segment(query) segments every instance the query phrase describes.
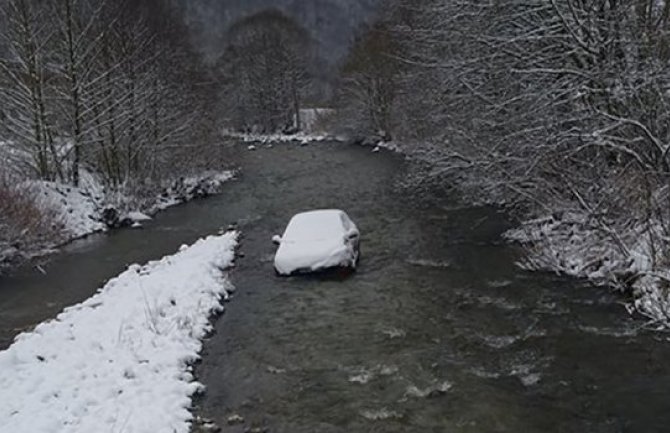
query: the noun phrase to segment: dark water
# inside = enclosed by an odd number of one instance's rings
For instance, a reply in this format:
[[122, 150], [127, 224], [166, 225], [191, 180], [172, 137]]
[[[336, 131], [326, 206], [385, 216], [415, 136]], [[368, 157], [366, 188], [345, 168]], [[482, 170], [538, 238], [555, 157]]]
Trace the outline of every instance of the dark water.
[[[664, 336], [636, 332], [639, 323], [628, 318], [614, 296], [571, 279], [522, 272], [513, 266], [518, 251], [499, 242], [499, 233], [506, 228], [505, 217], [493, 210], [451, 207], [455, 203], [427, 204], [393, 185], [405, 174], [403, 162], [389, 154], [373, 154], [364, 149], [323, 144], [304, 147], [285, 145], [240, 154], [243, 175], [220, 196], [167, 211], [141, 231], [123, 231], [78, 243], [48, 263], [45, 276], [29, 269], [0, 281], [0, 343], [6, 347], [17, 329], [55, 315], [64, 306], [81, 300], [127, 264], [172, 253], [179, 245], [237, 221], [244, 234], [240, 252], [244, 254], [232, 276], [238, 290], [205, 346], [203, 362], [196, 368], [199, 379], [207, 385], [207, 393], [197, 401], [199, 415], [215, 420], [225, 431], [320, 432], [662, 432], [670, 431], [670, 345]], [[272, 269], [272, 234], [279, 233], [292, 214], [306, 208], [343, 207], [359, 226], [362, 234], [362, 258], [360, 270], [350, 278], [324, 277], [276, 278]], [[229, 426], [226, 419], [235, 413], [245, 419], [242, 424]]]

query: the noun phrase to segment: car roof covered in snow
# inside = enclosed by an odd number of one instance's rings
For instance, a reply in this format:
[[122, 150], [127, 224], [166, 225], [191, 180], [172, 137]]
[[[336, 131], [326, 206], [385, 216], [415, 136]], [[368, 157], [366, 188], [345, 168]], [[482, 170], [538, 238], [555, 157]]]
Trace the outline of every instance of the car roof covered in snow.
[[344, 234], [350, 227], [350, 220], [342, 210], [332, 209], [316, 210], [296, 214], [290, 221], [284, 233], [283, 240], [290, 241], [315, 240], [333, 235]]

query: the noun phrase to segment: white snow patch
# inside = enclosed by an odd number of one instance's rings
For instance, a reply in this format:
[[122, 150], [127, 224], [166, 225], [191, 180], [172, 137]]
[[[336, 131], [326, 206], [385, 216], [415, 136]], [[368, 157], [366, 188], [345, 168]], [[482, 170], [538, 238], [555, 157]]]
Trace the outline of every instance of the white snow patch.
[[658, 247], [659, 240], [666, 240], [665, 232], [659, 223], [632, 223], [623, 228], [602, 227], [603, 223], [581, 212], [565, 212], [561, 217], [547, 217], [526, 221], [517, 229], [511, 230], [505, 234], [507, 239], [518, 242], [526, 247], [528, 254], [518, 265], [525, 270], [547, 270], [587, 279], [596, 285], [608, 285], [623, 290], [631, 290], [635, 300], [627, 307], [629, 311], [636, 311], [650, 319], [648, 326], [655, 328], [670, 328], [670, 269], [665, 262], [666, 250]]
[[135, 222], [144, 222], [152, 220], [153, 219], [149, 216], [141, 212], [137, 211], [133, 211], [124, 215], [124, 217], [129, 219]]
[[218, 193], [223, 185], [223, 184], [235, 178], [235, 171], [231, 170], [226, 170], [222, 171], [208, 171], [195, 175], [180, 178], [172, 182], [156, 200], [152, 205], [148, 207], [147, 213], [151, 215], [170, 207], [185, 203], [199, 197], [203, 197]]
[[245, 143], [251, 143], [248, 147], [249, 150], [254, 150], [257, 148], [253, 143], [266, 144], [293, 142], [303, 145], [316, 142], [331, 141], [340, 141], [341, 138], [327, 134], [321, 133], [312, 133], [300, 132], [293, 134], [279, 134], [281, 133], [271, 134], [239, 133], [237, 132], [224, 130], [223, 133], [224, 138], [235, 139]]
[[379, 152], [380, 149], [384, 149], [397, 153], [402, 153], [403, 151], [402, 147], [397, 143], [392, 141], [381, 141], [379, 142], [378, 142], [373, 150], [373, 152]]
[[190, 412], [191, 396], [203, 387], [194, 380], [190, 364], [198, 358], [202, 339], [211, 327], [208, 320], [211, 314], [222, 310], [221, 302], [231, 287], [222, 270], [232, 265], [237, 234], [232, 232], [203, 239], [173, 255], [143, 266], [135, 265], [109, 282], [94, 296], [80, 304], [65, 309], [55, 320], [42, 323], [32, 332], [20, 334], [10, 348], [0, 353], [0, 430], [8, 432], [57, 433], [84, 432], [122, 432], [126, 433], [189, 432], [192, 416]]
[[102, 221], [101, 214], [105, 197], [103, 187], [97, 178], [86, 171], [82, 169], [80, 187], [75, 187], [55, 182], [43, 181], [26, 181], [26, 187], [35, 190], [36, 203], [39, 208], [56, 216], [58, 221], [62, 223], [69, 239], [79, 238], [97, 232], [104, 231], [108, 229]]

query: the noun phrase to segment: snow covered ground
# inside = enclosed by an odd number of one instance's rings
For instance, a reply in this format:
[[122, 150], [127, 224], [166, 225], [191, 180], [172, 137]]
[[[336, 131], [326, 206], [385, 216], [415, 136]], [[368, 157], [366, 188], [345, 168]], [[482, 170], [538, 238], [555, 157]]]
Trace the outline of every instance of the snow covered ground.
[[145, 210], [148, 214], [153, 214], [173, 206], [187, 202], [194, 199], [215, 194], [219, 192], [223, 184], [231, 180], [235, 177], [235, 172], [230, 169], [225, 171], [209, 171], [196, 175], [178, 179], [165, 188], [164, 192], [156, 198], [156, 202]]
[[[235, 173], [229, 170], [221, 171], [210, 171], [188, 177], [178, 179], [165, 185], [159, 194], [146, 198], [140, 198], [119, 191], [113, 192], [106, 191], [101, 181], [93, 174], [85, 170], [80, 170], [81, 184], [77, 187], [61, 183], [35, 180], [25, 181], [20, 187], [29, 190], [34, 197], [35, 204], [42, 213], [53, 219], [52, 223], [61, 230], [51, 245], [32, 245], [26, 241], [20, 248], [3, 245], [0, 238], [0, 267], [4, 263], [14, 262], [19, 257], [29, 258], [52, 252], [59, 245], [98, 232], [106, 231], [110, 225], [140, 227], [142, 223], [150, 220], [152, 215], [168, 208], [197, 198], [209, 196], [219, 192], [223, 184], [234, 178]], [[110, 209], [116, 217], [111, 219], [104, 213]]]
[[[578, 210], [560, 212], [560, 217], [551, 216], [527, 220], [505, 234], [506, 240], [520, 244], [526, 249], [526, 255], [518, 264], [521, 268], [532, 271], [548, 271], [586, 279], [599, 286], [607, 286], [633, 295], [631, 301], [627, 306], [629, 312], [635, 311], [649, 319], [648, 327], [670, 329], [670, 266], [667, 262], [667, 249], [660, 245], [658, 239], [669, 242], [659, 224], [652, 228], [656, 245], [651, 241], [649, 224], [626, 222], [624, 229], [608, 227]], [[410, 160], [422, 164], [421, 171], [411, 174], [404, 182], [413, 187], [435, 183], [442, 185], [451, 183], [457, 185], [460, 192], [467, 196], [471, 205], [505, 204], [504, 197], [499, 190], [487, 186], [485, 181], [470, 176], [471, 163], [461, 155], [447, 150], [443, 145], [427, 143], [398, 144], [391, 142], [379, 144], [375, 149], [384, 148], [400, 153]], [[609, 223], [622, 225], [622, 221]], [[570, 206], [558, 206], [564, 210]]]
[[182, 247], [178, 253], [143, 266], [135, 265], [109, 282], [94, 296], [82, 303], [65, 309], [56, 319], [38, 325], [34, 331], [19, 335], [12, 346], [0, 354], [0, 433], [77, 433], [102, 432], [144, 433], [166, 432], [188, 433], [192, 416], [190, 411], [191, 397], [203, 387], [193, 379], [191, 364], [198, 359], [202, 339], [211, 329], [210, 316], [223, 310], [222, 302], [233, 288], [223, 271], [233, 264], [237, 232], [203, 238], [190, 247]]
[[75, 187], [55, 182], [39, 181], [28, 181], [26, 186], [34, 191], [37, 206], [43, 211], [56, 216], [58, 223], [63, 225], [65, 239], [76, 239], [89, 234], [106, 230], [106, 226], [102, 221], [101, 212], [105, 202], [105, 195], [103, 186], [92, 174], [86, 171], [81, 171], [81, 187]]
[[282, 134], [278, 133], [274, 134], [265, 134], [241, 133], [230, 131], [223, 131], [224, 138], [235, 139], [247, 143], [267, 144], [293, 142], [301, 144], [306, 144], [315, 142], [341, 140], [337, 137], [326, 134], [315, 134], [300, 132], [293, 134]]

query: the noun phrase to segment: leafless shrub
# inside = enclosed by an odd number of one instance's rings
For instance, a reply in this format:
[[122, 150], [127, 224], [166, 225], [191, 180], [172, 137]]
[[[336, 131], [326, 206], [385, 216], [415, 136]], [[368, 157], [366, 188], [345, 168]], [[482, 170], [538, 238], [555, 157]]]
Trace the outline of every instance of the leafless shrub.
[[55, 244], [63, 240], [62, 225], [56, 215], [46, 210], [41, 209], [37, 206], [34, 193], [30, 187], [18, 185], [10, 181], [9, 177], [0, 175], [0, 261], [12, 259], [12, 254], [21, 251], [21, 254], [28, 255]]

